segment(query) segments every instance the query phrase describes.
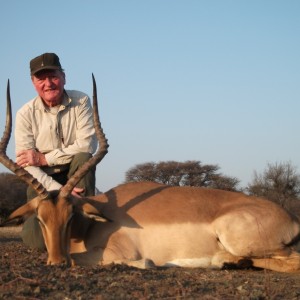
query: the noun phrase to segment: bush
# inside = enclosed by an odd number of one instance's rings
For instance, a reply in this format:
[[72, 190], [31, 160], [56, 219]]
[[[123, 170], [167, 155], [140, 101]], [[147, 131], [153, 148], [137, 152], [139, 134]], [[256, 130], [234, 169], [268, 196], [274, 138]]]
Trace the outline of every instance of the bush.
[[20, 206], [26, 203], [26, 196], [27, 184], [14, 174], [8, 173], [0, 173], [0, 218], [6, 218], [9, 214]]

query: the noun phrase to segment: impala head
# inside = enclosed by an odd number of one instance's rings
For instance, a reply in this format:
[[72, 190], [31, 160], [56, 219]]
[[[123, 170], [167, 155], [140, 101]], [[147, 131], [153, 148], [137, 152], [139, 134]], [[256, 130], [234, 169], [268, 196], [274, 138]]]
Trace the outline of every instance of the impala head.
[[29, 173], [9, 158], [6, 153], [7, 146], [11, 135], [12, 125], [12, 118], [9, 80], [7, 86], [7, 102], [6, 123], [4, 132], [0, 144], [0, 162], [24, 181], [33, 187], [38, 196], [12, 213], [1, 226], [16, 222], [21, 222], [35, 213], [39, 222], [43, 235], [48, 254], [48, 264], [55, 264], [65, 262], [70, 263], [69, 246], [71, 225], [74, 214], [79, 213], [85, 214], [85, 212], [98, 213], [91, 205], [84, 203], [82, 199], [73, 197], [71, 193], [73, 189], [77, 184], [88, 172], [92, 168], [100, 162], [108, 152], [108, 144], [99, 119], [96, 82], [92, 74], [93, 84], [93, 116], [96, 135], [99, 142], [99, 147], [95, 155], [78, 170], [58, 192], [49, 192]]

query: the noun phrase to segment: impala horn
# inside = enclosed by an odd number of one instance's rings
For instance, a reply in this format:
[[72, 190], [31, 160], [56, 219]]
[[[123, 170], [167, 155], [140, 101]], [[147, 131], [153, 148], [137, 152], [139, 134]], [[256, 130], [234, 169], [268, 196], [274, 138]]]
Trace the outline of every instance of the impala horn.
[[108, 149], [109, 145], [102, 128], [100, 122], [98, 109], [97, 92], [96, 82], [93, 74], [92, 73], [93, 85], [93, 118], [96, 135], [97, 139], [98, 139], [99, 145], [97, 152], [84, 164], [77, 170], [74, 174], [61, 189], [59, 193], [59, 197], [66, 197], [71, 194], [72, 190], [83, 177], [87, 174], [90, 169], [98, 164], [104, 157], [108, 153]]
[[0, 144], [0, 161], [3, 165], [14, 173], [24, 181], [28, 184], [32, 186], [33, 188], [42, 199], [48, 198], [49, 192], [45, 189], [43, 185], [36, 180], [32, 175], [23, 168], [19, 166], [7, 156], [6, 152], [9, 141], [11, 136], [12, 126], [12, 111], [11, 107], [10, 88], [9, 80], [8, 79], [7, 88], [7, 100], [6, 123], [5, 128]]

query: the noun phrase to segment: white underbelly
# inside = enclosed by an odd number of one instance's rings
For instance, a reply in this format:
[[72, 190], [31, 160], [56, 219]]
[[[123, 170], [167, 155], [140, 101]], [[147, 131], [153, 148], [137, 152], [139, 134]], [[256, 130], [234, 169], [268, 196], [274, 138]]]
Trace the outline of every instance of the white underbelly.
[[127, 235], [137, 247], [141, 257], [153, 260], [156, 265], [163, 265], [180, 260], [187, 264], [191, 263], [194, 264], [196, 259], [198, 259], [198, 265], [207, 265], [212, 256], [218, 251], [218, 243], [216, 237], [209, 224], [198, 224], [184, 223], [182, 224], [166, 224], [148, 225], [141, 229], [125, 229]]

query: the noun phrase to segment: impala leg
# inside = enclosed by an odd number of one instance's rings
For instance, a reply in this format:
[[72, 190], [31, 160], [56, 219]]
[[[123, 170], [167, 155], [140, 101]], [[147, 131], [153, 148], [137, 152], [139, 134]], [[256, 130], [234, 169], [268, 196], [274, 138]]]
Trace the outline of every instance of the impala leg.
[[251, 261], [239, 256], [235, 256], [225, 250], [221, 250], [216, 253], [212, 258], [211, 263], [211, 267], [214, 268], [220, 268], [218, 269], [225, 268], [245, 268], [250, 267], [252, 266]]
[[124, 264], [128, 266], [134, 267], [140, 269], [144, 269], [155, 268], [156, 266], [152, 260], [148, 259], [141, 259], [139, 260], [121, 260], [113, 261], [114, 264]]
[[277, 255], [270, 258], [257, 258], [251, 259], [253, 263], [253, 266], [266, 269], [270, 269], [274, 271], [283, 272], [300, 272], [300, 254], [294, 251], [289, 255], [287, 256], [283, 256]]

